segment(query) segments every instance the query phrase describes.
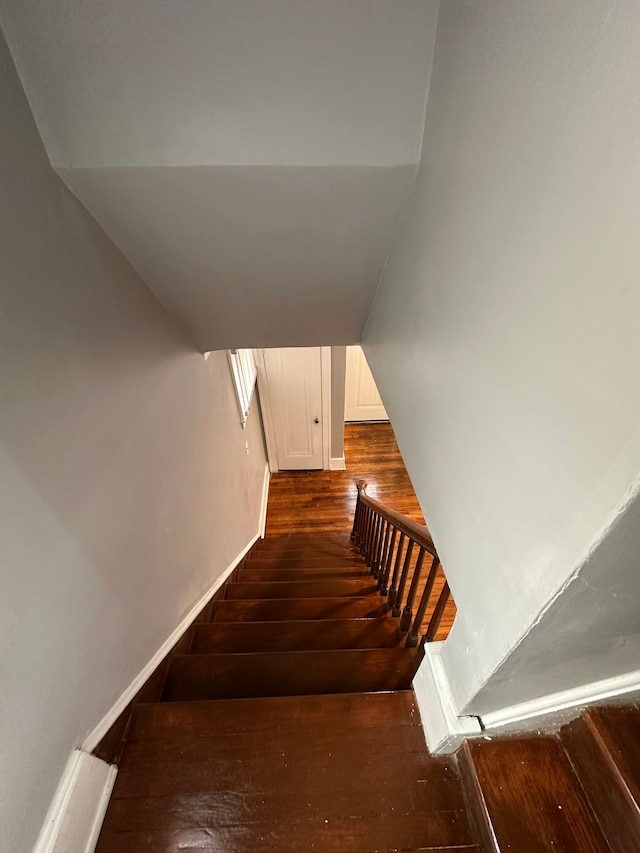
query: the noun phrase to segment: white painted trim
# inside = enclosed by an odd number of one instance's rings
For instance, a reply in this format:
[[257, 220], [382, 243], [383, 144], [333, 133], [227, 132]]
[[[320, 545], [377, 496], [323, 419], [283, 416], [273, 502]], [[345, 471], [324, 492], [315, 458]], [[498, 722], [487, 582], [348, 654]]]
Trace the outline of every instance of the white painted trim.
[[322, 405], [322, 432], [323, 454], [323, 470], [330, 470], [331, 426], [331, 347], [320, 347], [321, 361], [321, 383]]
[[476, 717], [458, 716], [455, 708], [449, 683], [441, 661], [440, 652], [443, 642], [426, 643], [424, 658], [414, 678], [413, 687], [420, 712], [427, 745], [432, 754], [449, 754], [455, 752], [466, 737], [472, 737], [481, 734], [480, 723]]
[[270, 472], [276, 474], [279, 470], [276, 448], [276, 443], [271, 402], [269, 387], [267, 376], [264, 349], [254, 350], [257, 373], [257, 382], [267, 454]]
[[340, 457], [330, 457], [330, 470], [346, 470], [346, 463], [344, 455]]
[[74, 749], [68, 761], [53, 799], [33, 853], [92, 853], [95, 849], [117, 773], [117, 768], [86, 752]]
[[267, 515], [270, 480], [271, 475], [268, 463], [265, 463], [264, 479], [259, 519], [259, 536], [262, 540], [265, 538]]
[[158, 650], [125, 690], [104, 717], [88, 735], [82, 745], [82, 749], [88, 752], [92, 752], [116, 720], [167, 654], [173, 647], [217, 591], [227, 579], [260, 537], [261, 533], [257, 532], [242, 551], [213, 583], [212, 585], [194, 605]]
[[482, 724], [486, 730], [497, 734], [513, 731], [525, 731], [534, 729], [555, 727], [577, 717], [584, 708], [593, 705], [610, 704], [617, 701], [631, 702], [640, 697], [640, 669], [610, 678], [589, 683], [498, 710], [481, 716]]

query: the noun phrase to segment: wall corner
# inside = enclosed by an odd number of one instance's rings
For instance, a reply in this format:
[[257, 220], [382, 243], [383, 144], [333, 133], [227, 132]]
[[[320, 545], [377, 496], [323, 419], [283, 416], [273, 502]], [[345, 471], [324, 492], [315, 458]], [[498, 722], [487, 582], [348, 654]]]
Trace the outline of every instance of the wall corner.
[[474, 716], [459, 716], [456, 710], [448, 678], [441, 659], [442, 641], [425, 644], [425, 655], [413, 681], [413, 686], [421, 717], [428, 748], [432, 754], [450, 754], [456, 751], [465, 738], [481, 735], [480, 721]]

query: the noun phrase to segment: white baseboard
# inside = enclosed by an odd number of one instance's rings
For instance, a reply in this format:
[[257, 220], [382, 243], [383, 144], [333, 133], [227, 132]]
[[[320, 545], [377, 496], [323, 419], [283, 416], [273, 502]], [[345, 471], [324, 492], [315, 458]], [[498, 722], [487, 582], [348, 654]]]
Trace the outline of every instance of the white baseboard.
[[260, 538], [264, 539], [265, 537], [267, 514], [269, 490], [271, 473], [269, 468], [269, 464], [265, 462], [265, 467], [261, 505], [260, 511], [259, 532]]
[[425, 656], [414, 678], [413, 687], [420, 712], [424, 732], [428, 747], [433, 755], [454, 753], [466, 737], [472, 737], [481, 734], [480, 723], [476, 717], [457, 715], [449, 683], [440, 659], [441, 642], [432, 642], [425, 645]]
[[483, 726], [488, 732], [498, 734], [516, 731], [524, 731], [557, 727], [577, 717], [583, 709], [589, 706], [616, 703], [627, 703], [637, 700], [640, 696], [640, 669], [610, 678], [586, 684], [494, 711], [481, 716]]
[[149, 661], [130, 684], [103, 718], [87, 736], [82, 745], [82, 749], [87, 752], [92, 752], [110, 728], [164, 658], [185, 632], [201, 611], [208, 603], [215, 593], [227, 579], [260, 537], [261, 533], [258, 531], [243, 550], [217, 579], [209, 589], [196, 603]]
[[74, 750], [67, 763], [33, 853], [93, 853], [96, 845], [118, 769], [85, 752]]
[[331, 457], [329, 466], [330, 470], [346, 470], [346, 463], [344, 455], [340, 457]]

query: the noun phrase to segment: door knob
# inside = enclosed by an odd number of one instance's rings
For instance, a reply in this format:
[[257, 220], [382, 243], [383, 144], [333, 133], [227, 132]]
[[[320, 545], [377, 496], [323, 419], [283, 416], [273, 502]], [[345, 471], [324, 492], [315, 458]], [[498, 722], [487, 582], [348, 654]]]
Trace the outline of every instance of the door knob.
[[314, 421], [315, 424], [319, 424], [319, 419], [317, 416]]

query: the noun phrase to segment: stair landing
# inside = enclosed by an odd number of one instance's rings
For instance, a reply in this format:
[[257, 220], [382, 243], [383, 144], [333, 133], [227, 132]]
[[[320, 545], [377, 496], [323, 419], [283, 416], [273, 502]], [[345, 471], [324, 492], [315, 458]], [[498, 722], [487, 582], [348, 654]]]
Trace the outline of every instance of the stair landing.
[[412, 691], [157, 704], [137, 707], [98, 848], [97, 853], [175, 853], [179, 851], [213, 851], [243, 853], [258, 851], [341, 851], [444, 850], [477, 853], [466, 816], [462, 789], [455, 761], [428, 755]]

